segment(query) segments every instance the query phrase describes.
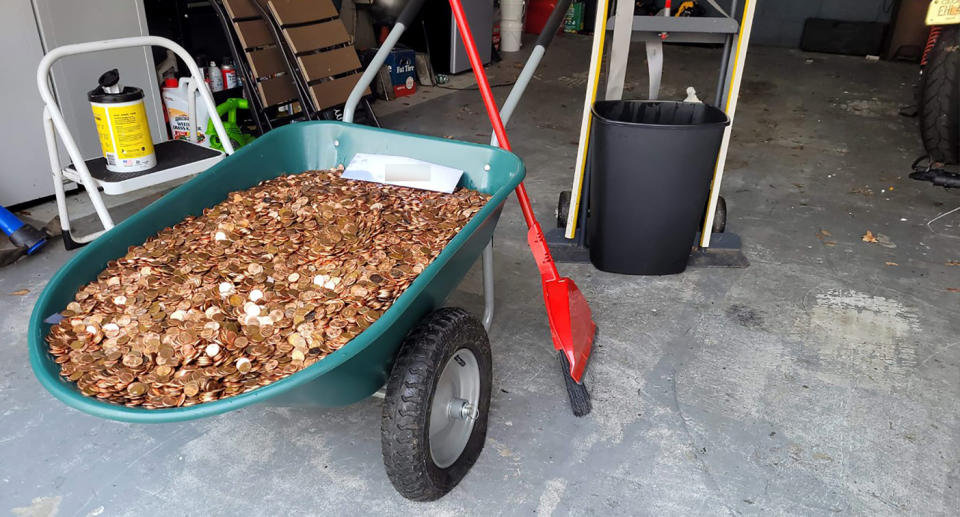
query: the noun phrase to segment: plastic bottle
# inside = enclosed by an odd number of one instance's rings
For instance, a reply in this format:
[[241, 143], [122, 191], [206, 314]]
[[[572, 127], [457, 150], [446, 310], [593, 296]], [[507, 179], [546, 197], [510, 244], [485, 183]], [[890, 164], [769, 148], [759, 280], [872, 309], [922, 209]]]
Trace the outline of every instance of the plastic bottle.
[[209, 142], [205, 133], [209, 118], [206, 107], [201, 98], [192, 79], [187, 77], [179, 80], [172, 78], [166, 79], [162, 92], [163, 101], [167, 111], [167, 116], [172, 138], [190, 141], [189, 105], [188, 101], [190, 94], [194, 95], [197, 114], [197, 122], [196, 143], [209, 147]]
[[210, 81], [210, 87], [213, 92], [218, 92], [224, 90], [224, 80], [221, 69], [217, 66], [215, 62], [211, 60], [207, 70], [207, 76]]

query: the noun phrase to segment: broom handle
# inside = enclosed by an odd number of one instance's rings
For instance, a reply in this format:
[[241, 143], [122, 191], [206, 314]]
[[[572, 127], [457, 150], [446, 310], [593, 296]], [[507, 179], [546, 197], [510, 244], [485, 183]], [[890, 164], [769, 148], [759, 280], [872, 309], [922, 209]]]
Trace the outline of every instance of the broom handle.
[[[466, 50], [489, 118], [499, 145], [503, 149], [510, 151], [511, 147], [497, 106], [462, 5], [461, 0], [448, 0]], [[522, 182], [515, 189], [524, 218], [529, 230], [528, 239], [535, 257], [539, 269], [544, 278], [550, 280], [557, 279], [559, 275], [554, 262], [550, 254], [540, 226], [536, 219], [530, 199]]]

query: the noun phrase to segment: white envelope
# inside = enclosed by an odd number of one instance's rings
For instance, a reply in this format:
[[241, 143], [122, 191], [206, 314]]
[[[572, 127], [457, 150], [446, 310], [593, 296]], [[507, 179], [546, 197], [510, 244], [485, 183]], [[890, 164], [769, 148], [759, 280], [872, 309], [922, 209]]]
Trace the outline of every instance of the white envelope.
[[378, 154], [358, 153], [353, 158], [342, 174], [342, 178], [401, 186], [448, 193], [452, 193], [456, 188], [463, 173], [461, 170], [406, 157]]

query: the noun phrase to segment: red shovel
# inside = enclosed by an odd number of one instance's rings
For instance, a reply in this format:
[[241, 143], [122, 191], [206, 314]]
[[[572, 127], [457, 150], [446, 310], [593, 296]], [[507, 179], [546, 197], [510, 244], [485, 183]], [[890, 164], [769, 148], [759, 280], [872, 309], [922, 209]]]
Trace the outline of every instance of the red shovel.
[[[582, 377], [588, 361], [596, 328], [586, 299], [571, 279], [560, 276], [533, 211], [525, 186], [522, 182], [515, 190], [528, 228], [528, 243], [540, 272], [545, 302], [554, 345], [559, 352], [566, 386], [570, 398], [572, 410], [576, 416], [582, 416], [590, 412], [591, 406], [588, 392], [582, 383]], [[456, 23], [463, 41], [499, 146], [509, 151], [511, 147], [460, 0], [449, 0]]]

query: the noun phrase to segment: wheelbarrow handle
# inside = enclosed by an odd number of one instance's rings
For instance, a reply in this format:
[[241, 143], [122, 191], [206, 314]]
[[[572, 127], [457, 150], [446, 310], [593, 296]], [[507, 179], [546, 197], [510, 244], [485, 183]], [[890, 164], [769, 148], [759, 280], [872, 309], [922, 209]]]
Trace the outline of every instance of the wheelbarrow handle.
[[[539, 35], [533, 49], [500, 111], [500, 115], [504, 124], [508, 123], [514, 110], [518, 104], [537, 69], [546, 51], [564, 18], [571, 4], [571, 0], [562, 0], [555, 5], [551, 14]], [[495, 133], [491, 137], [491, 146], [497, 146], [497, 139]]]
[[545, 48], [549, 46], [553, 38], [556, 34], [567, 13], [572, 0], [560, 0], [555, 6], [537, 39], [535, 45], [540, 46]]
[[352, 90], [344, 106], [343, 122], [353, 123], [356, 108], [363, 96], [364, 92], [372, 83], [395, 45], [424, 4], [426, 0], [410, 0], [404, 7], [390, 32]]

